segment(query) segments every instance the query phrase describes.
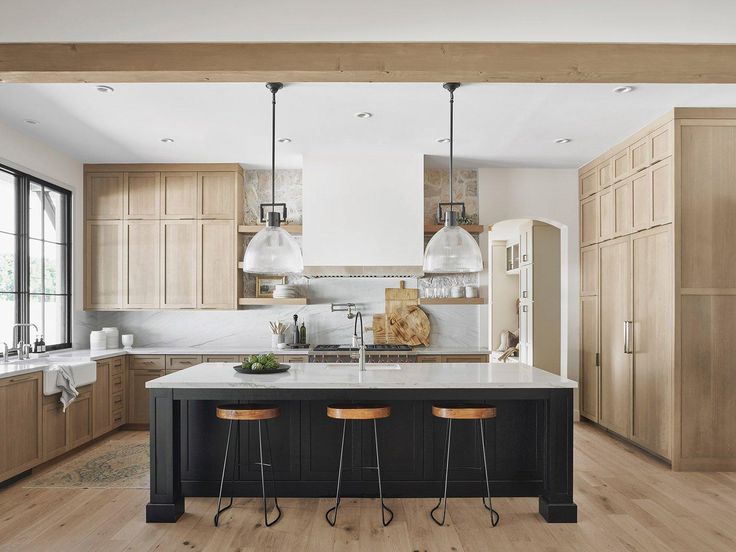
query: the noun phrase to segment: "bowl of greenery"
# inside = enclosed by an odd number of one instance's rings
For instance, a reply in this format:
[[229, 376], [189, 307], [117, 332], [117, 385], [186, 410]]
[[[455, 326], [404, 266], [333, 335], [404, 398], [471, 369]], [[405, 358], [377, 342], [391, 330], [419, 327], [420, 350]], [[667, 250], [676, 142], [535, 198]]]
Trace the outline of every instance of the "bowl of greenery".
[[237, 372], [247, 374], [269, 374], [280, 373], [288, 371], [290, 366], [286, 364], [279, 363], [277, 357], [272, 353], [265, 353], [267, 354], [251, 355], [244, 361], [240, 364], [233, 367]]

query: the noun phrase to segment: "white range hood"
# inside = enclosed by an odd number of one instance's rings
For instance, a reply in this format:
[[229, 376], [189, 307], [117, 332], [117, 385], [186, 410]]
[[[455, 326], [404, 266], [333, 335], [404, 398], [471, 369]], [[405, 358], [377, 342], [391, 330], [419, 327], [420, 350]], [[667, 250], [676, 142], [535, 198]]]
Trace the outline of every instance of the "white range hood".
[[305, 155], [303, 161], [303, 240], [304, 274], [311, 277], [346, 277], [421, 276], [423, 272], [423, 182], [424, 160], [422, 155], [411, 156], [340, 154], [336, 155]]

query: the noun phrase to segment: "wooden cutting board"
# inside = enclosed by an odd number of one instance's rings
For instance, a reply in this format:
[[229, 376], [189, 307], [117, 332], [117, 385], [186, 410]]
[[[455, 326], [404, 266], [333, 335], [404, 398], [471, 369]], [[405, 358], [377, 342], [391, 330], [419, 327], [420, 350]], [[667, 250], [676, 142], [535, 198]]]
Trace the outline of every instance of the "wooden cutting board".
[[373, 338], [374, 343], [379, 344], [391, 344], [398, 343], [396, 336], [391, 331], [387, 316], [384, 312], [380, 314], [374, 314], [372, 318], [372, 330], [374, 335]]
[[398, 340], [401, 343], [413, 346], [423, 345], [429, 346], [430, 324], [428, 316], [419, 306], [412, 305], [407, 307], [403, 307], [387, 315], [391, 332]]
[[418, 289], [415, 288], [411, 289], [405, 288], [405, 282], [401, 280], [398, 288], [385, 288], [385, 310], [386, 314], [390, 314], [400, 308], [419, 304], [419, 300]]

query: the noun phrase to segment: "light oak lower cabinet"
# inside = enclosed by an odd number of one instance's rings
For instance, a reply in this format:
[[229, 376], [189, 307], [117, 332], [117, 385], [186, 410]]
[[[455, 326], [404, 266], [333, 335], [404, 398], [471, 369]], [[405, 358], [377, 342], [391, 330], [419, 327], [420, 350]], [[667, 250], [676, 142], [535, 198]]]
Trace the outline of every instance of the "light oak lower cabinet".
[[416, 362], [421, 363], [441, 363], [442, 359], [441, 355], [425, 355], [423, 354], [416, 357]]
[[601, 244], [599, 249], [600, 271], [599, 307], [600, 311], [600, 407], [599, 424], [625, 437], [629, 436], [631, 416], [631, 355], [625, 351], [626, 322], [631, 320], [631, 269], [630, 238], [625, 237]]
[[581, 361], [580, 365], [581, 379], [581, 415], [595, 422], [599, 422], [599, 406], [600, 380], [598, 354], [599, 349], [598, 320], [598, 296], [583, 296], [581, 300]]
[[183, 369], [193, 366], [202, 362], [202, 357], [199, 355], [166, 355], [166, 366], [165, 370], [166, 374], [172, 373], [177, 371]]
[[483, 363], [488, 362], [488, 355], [484, 354], [461, 354], [439, 355], [429, 355], [421, 354], [416, 357], [418, 363], [439, 363], [443, 362], [448, 363]]
[[42, 460], [42, 405], [41, 401], [42, 385], [42, 373], [36, 373], [0, 379], [0, 481], [10, 478], [37, 465]]
[[130, 356], [129, 363], [127, 392], [128, 398], [127, 424], [149, 424], [149, 394], [145, 384], [149, 381], [165, 375], [165, 357], [161, 355]]
[[110, 360], [105, 360], [96, 362], [97, 379], [93, 386], [93, 436], [96, 438], [106, 433], [112, 429], [112, 423], [110, 403]]
[[93, 395], [91, 385], [80, 389], [80, 393], [67, 409], [68, 424], [68, 446], [70, 450], [92, 440], [93, 436]]
[[92, 440], [93, 436], [94, 414], [92, 385], [79, 388], [79, 395], [64, 412], [60, 400], [60, 394], [43, 397], [43, 424], [42, 428], [43, 450], [43, 460], [47, 461]]

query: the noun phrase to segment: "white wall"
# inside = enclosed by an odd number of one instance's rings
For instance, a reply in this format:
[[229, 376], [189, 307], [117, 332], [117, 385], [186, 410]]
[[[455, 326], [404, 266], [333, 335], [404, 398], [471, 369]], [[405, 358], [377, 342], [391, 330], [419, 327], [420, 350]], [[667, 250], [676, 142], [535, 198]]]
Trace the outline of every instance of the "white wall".
[[562, 366], [567, 365], [567, 376], [577, 381], [579, 372], [579, 259], [578, 252], [579, 242], [577, 169], [553, 169], [495, 168], [490, 169], [479, 169], [479, 214], [481, 224], [493, 224], [504, 220], [524, 218], [540, 220], [560, 227], [561, 239], [567, 242], [567, 251], [562, 248], [561, 270], [562, 290], [562, 316], [567, 318], [567, 326], [560, 329], [564, 340], [567, 336], [567, 350], [561, 353]]
[[304, 155], [302, 175], [303, 219], [303, 253], [305, 266], [421, 266], [423, 262], [423, 224], [424, 160], [422, 155], [407, 156], [375, 155]]
[[83, 306], [83, 288], [82, 284], [83, 264], [83, 200], [83, 163], [40, 142], [0, 122], [0, 163], [1, 163], [72, 191], [72, 219], [73, 223], [72, 250], [73, 305], [72, 326], [74, 327], [77, 313]]

